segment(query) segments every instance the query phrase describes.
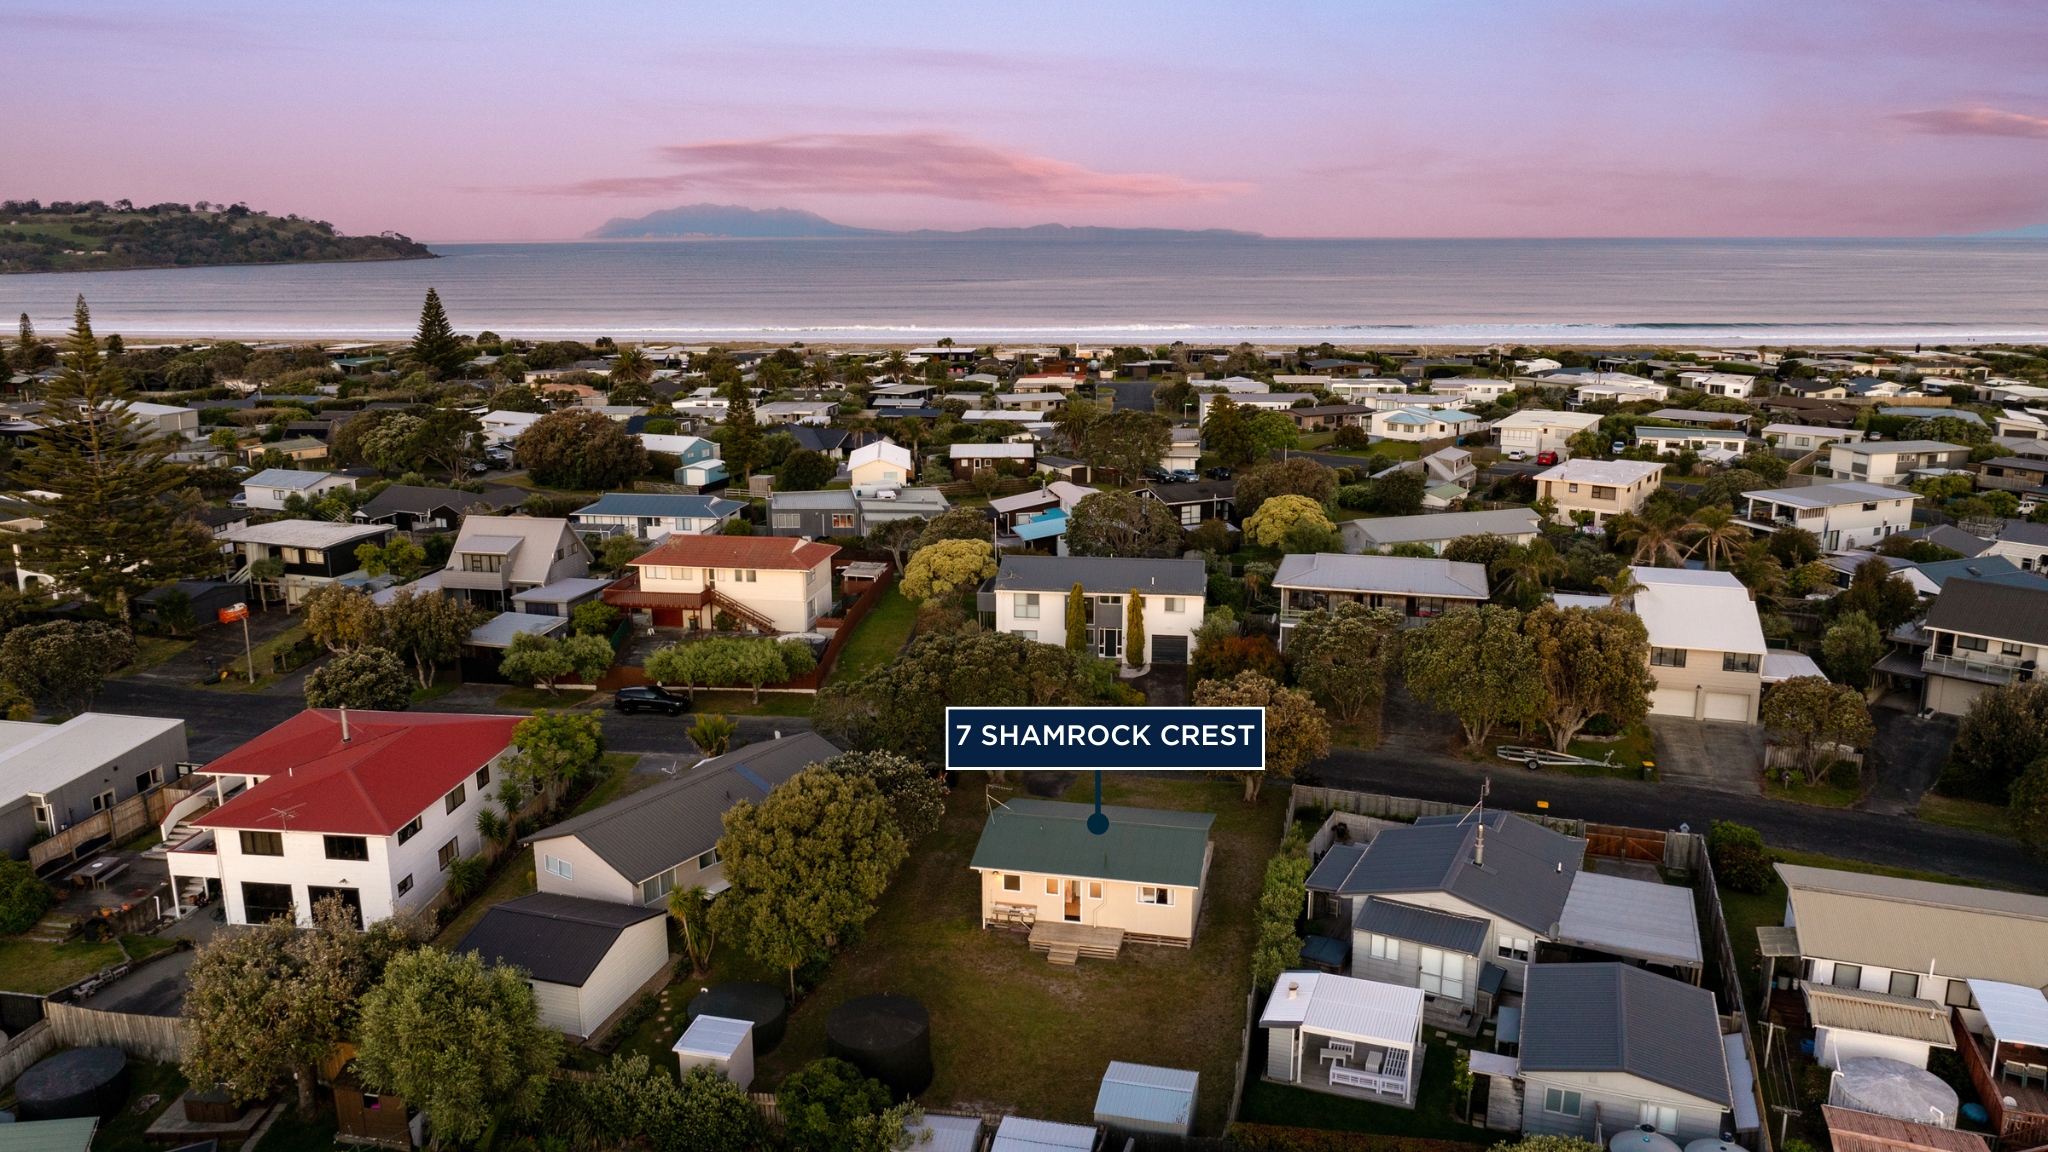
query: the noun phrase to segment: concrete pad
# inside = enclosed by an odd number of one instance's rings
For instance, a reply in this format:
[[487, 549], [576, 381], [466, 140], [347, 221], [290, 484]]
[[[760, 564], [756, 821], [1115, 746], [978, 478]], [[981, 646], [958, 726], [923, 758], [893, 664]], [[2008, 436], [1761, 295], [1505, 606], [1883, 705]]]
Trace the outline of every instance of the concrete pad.
[[1759, 794], [1763, 739], [1763, 727], [1730, 722], [1694, 720], [1667, 716], [1650, 716], [1646, 721], [1653, 733], [1659, 769], [1663, 782], [1751, 795]]

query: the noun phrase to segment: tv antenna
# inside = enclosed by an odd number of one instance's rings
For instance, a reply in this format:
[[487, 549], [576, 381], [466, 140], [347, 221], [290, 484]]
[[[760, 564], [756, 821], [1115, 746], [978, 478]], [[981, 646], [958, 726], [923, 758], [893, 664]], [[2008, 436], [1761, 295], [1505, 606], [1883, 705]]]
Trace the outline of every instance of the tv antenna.
[[1484, 806], [1490, 791], [1490, 776], [1482, 779], [1482, 785], [1478, 802], [1459, 820], [1460, 827], [1477, 812], [1483, 825], [1484, 817]]
[[279, 819], [284, 833], [289, 831], [288, 821], [299, 810], [304, 807], [304, 803], [286, 808], [271, 808], [272, 813]]

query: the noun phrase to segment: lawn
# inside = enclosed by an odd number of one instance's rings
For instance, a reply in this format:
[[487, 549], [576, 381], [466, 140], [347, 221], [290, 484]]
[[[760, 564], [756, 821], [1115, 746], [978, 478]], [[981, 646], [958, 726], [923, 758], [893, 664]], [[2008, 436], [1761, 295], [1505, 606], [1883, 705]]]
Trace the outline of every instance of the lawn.
[[[127, 1102], [113, 1117], [102, 1122], [92, 1139], [94, 1152], [153, 1152], [164, 1145], [151, 1143], [145, 1136], [146, 1129], [169, 1109], [189, 1085], [176, 1063], [156, 1063], [133, 1058], [128, 1061], [129, 1093]], [[157, 1097], [157, 1101], [138, 1114], [134, 1106], [151, 1094]], [[274, 1148], [267, 1136], [261, 1147], [267, 1150]]]
[[1423, 1059], [1422, 1082], [1414, 1110], [1269, 1082], [1258, 1077], [1265, 1064], [1256, 1036], [1253, 1056], [1238, 1120], [1246, 1123], [1315, 1128], [1487, 1144], [1502, 1138], [1455, 1119], [1453, 1079], [1457, 1050], [1441, 1040], [1430, 1039]]
[[[289, 648], [305, 638], [306, 632], [302, 624], [293, 626], [279, 635], [254, 646], [252, 653], [255, 668], [260, 675], [253, 685], [240, 679], [225, 680], [201, 687], [216, 691], [237, 692], [259, 691], [281, 677], [271, 672], [273, 653]], [[249, 665], [245, 658], [236, 658], [231, 663], [236, 670], [245, 670]]]
[[442, 697], [462, 686], [461, 675], [443, 672], [431, 687], [423, 689], [414, 689], [410, 701], [412, 705], [426, 704]]
[[[703, 690], [694, 692], [692, 711], [696, 714], [803, 717], [812, 714], [816, 698], [813, 694], [796, 692], [764, 693], [759, 704], [754, 703], [751, 690], [717, 691]], [[686, 729], [692, 721], [678, 720]]]
[[830, 683], [845, 683], [871, 669], [885, 666], [895, 660], [909, 637], [916, 620], [917, 608], [903, 597], [893, 584], [856, 627], [854, 632], [839, 654]]
[[137, 635], [135, 639], [136, 647], [135, 660], [111, 675], [115, 677], [123, 677], [161, 665], [189, 648], [193, 641], [191, 637], [175, 638]]
[[121, 936], [121, 943], [131, 959], [138, 960], [177, 947], [174, 941], [152, 936], [133, 934]]
[[529, 846], [523, 848], [504, 863], [482, 893], [468, 903], [435, 938], [434, 943], [439, 947], [452, 949], [476, 925], [491, 906], [536, 891], [533, 849]]
[[37, 994], [46, 994], [67, 986], [105, 967], [123, 961], [120, 946], [111, 942], [98, 944], [81, 942], [62, 944], [40, 943], [17, 937], [0, 941], [0, 990]]
[[[784, 1044], [757, 1063], [756, 1091], [766, 1091], [795, 1069], [824, 1054], [824, 1021], [833, 1008], [857, 996], [885, 990], [914, 994], [929, 1012], [936, 1077], [921, 1101], [931, 1107], [970, 1105], [1058, 1121], [1088, 1123], [1102, 1071], [1110, 1059], [1197, 1070], [1204, 1083], [1196, 1129], [1206, 1135], [1221, 1134], [1245, 1017], [1254, 908], [1266, 861], [1277, 847], [1283, 795], [1248, 807], [1236, 782], [1144, 778], [1105, 781], [1105, 800], [1121, 804], [1214, 812], [1213, 857], [1199, 934], [1191, 950], [1128, 944], [1118, 962], [1083, 960], [1077, 969], [1054, 968], [1017, 933], [979, 927], [979, 883], [967, 867], [983, 826], [987, 802], [978, 781], [953, 792], [942, 827], [914, 850], [860, 939], [833, 959], [820, 984], [792, 1012]], [[1091, 793], [1093, 778], [1081, 778], [1067, 796], [1080, 800]]]
[[531, 712], [543, 709], [564, 710], [579, 708], [590, 703], [598, 694], [587, 689], [567, 689], [552, 694], [542, 687], [513, 687], [495, 697], [494, 706], [511, 711]]
[[1617, 767], [1567, 767], [1556, 770], [1574, 776], [1600, 776], [1634, 780], [1643, 780], [1643, 764], [1655, 764], [1656, 756], [1653, 737], [1647, 726], [1638, 725], [1621, 734], [1619, 739], [1604, 741], [1585, 739], [1571, 741], [1567, 747], [1568, 754], [1591, 759], [1606, 759], [1610, 754]]
[[1809, 805], [1838, 808], [1849, 808], [1861, 797], [1863, 790], [1860, 782], [1853, 786], [1838, 786], [1825, 779], [1820, 785], [1808, 785], [1803, 773], [1796, 770], [1792, 773], [1791, 783], [1787, 784], [1782, 771], [1774, 769], [1764, 774], [1764, 794], [1770, 798]]
[[621, 753], [605, 753], [600, 761], [605, 774], [590, 790], [571, 812], [572, 816], [585, 813], [648, 785], [659, 782], [660, 777], [635, 777], [630, 774], [640, 758], [639, 754]]
[[1923, 821], [1990, 833], [1999, 836], [2008, 837], [2012, 836], [2008, 808], [1987, 803], [1945, 797], [1930, 792], [1923, 795], [1915, 812], [1916, 816]]

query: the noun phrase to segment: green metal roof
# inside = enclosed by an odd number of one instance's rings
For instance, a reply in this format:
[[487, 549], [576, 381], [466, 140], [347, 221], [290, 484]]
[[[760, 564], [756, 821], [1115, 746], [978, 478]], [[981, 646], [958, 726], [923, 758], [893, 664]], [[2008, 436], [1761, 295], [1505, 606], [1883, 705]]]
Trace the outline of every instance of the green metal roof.
[[1091, 834], [1084, 823], [1094, 810], [1090, 805], [1016, 798], [992, 811], [969, 867], [1193, 888], [1200, 886], [1212, 814], [1103, 806], [1110, 828], [1102, 835]]
[[99, 1121], [89, 1118], [20, 1122], [0, 1125], [0, 1148], [8, 1152], [87, 1152]]

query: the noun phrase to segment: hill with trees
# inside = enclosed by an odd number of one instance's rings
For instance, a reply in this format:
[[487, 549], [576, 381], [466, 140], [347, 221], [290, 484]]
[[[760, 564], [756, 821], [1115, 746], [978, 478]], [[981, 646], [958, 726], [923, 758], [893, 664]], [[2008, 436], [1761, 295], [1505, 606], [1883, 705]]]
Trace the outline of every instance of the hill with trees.
[[162, 203], [138, 208], [126, 200], [42, 203], [34, 200], [0, 202], [0, 273], [12, 273], [434, 258], [427, 247], [392, 231], [376, 236], [344, 236], [327, 223], [291, 215], [280, 217], [236, 205]]

